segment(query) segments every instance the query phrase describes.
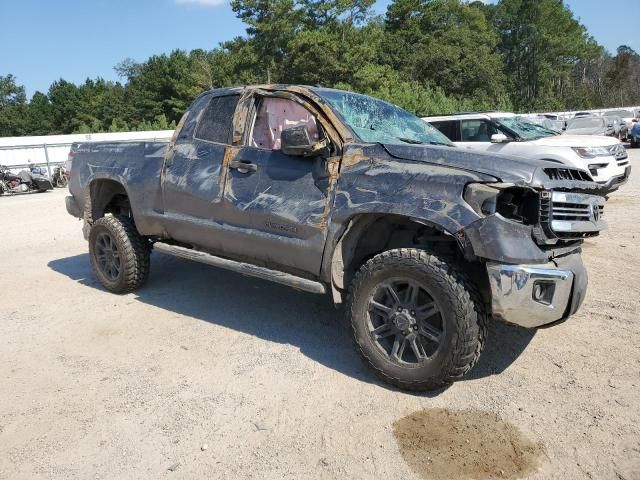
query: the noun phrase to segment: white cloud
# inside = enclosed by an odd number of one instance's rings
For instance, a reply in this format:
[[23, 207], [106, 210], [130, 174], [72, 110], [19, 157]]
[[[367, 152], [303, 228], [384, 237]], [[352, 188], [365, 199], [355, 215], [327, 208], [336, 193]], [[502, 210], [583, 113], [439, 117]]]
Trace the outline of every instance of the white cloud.
[[227, 3], [227, 0], [176, 0], [176, 3], [180, 5], [187, 5], [187, 4], [203, 6], [208, 7], [214, 7], [223, 5]]

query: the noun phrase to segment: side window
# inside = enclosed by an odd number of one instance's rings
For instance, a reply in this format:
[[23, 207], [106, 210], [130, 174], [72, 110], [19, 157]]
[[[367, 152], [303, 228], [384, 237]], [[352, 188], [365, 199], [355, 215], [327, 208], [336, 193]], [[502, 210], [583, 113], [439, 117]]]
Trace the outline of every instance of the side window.
[[250, 145], [255, 147], [274, 150], [278, 150], [281, 148], [280, 139], [282, 130], [295, 126], [304, 125], [307, 129], [309, 133], [309, 138], [313, 141], [319, 140], [319, 132], [317, 123], [315, 118], [306, 108], [294, 101], [288, 99], [275, 97], [263, 97], [259, 102], [250, 140]]
[[202, 114], [196, 130], [195, 137], [202, 140], [219, 143], [227, 144], [231, 143], [232, 130], [233, 126], [233, 118], [239, 98], [239, 94], [230, 96], [213, 97]]
[[431, 122], [431, 124], [447, 137], [450, 141], [457, 141], [456, 129], [456, 125], [457, 121], [453, 120], [449, 120], [447, 121], [441, 121]]
[[197, 125], [198, 117], [194, 112], [201, 112], [205, 107], [210, 99], [210, 96], [200, 96], [193, 104], [188, 112], [186, 112], [181, 121], [185, 120], [181, 129], [176, 128], [176, 132], [180, 131], [176, 140], [183, 140], [190, 141], [193, 137], [196, 126]]
[[466, 142], [490, 142], [493, 134], [499, 133], [497, 129], [491, 124], [485, 120], [461, 120], [461, 141]]

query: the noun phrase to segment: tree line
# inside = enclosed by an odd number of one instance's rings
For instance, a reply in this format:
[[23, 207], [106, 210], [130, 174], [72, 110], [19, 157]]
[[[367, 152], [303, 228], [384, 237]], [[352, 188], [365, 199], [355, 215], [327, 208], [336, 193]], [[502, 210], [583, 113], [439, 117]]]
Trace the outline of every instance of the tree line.
[[246, 25], [246, 35], [223, 42], [211, 50], [174, 51], [168, 54], [155, 55], [142, 62], [126, 59], [115, 67], [121, 81], [114, 82], [96, 78], [77, 85], [61, 79], [52, 83], [47, 93], [35, 92], [29, 101], [13, 74], [0, 76], [0, 136], [37, 135], [173, 128], [196, 94], [210, 88], [261, 83], [298, 83], [347, 89], [383, 98], [421, 116], [473, 110], [556, 111], [640, 104], [640, 55], [628, 46], [620, 46], [613, 56], [594, 40], [561, 0], [502, 0], [490, 6], [479, 1], [445, 0], [392, 0], [384, 15], [372, 15], [373, 0], [230, 0], [233, 11]]

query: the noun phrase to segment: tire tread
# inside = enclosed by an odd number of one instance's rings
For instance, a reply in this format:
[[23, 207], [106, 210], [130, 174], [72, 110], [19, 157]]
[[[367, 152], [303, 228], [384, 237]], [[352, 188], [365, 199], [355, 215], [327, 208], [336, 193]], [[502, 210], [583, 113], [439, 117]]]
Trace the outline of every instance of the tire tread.
[[[362, 266], [356, 274], [349, 288], [345, 312], [349, 317], [353, 332], [353, 338], [357, 349], [368, 365], [376, 374], [386, 382], [402, 389], [418, 391], [431, 390], [443, 387], [463, 377], [477, 362], [482, 352], [487, 336], [487, 321], [486, 308], [478, 289], [459, 267], [455, 267], [455, 261], [418, 248], [401, 248], [383, 252], [373, 257]], [[457, 329], [462, 335], [457, 336], [453, 355], [449, 356], [449, 362], [445, 365], [439, 378], [420, 381], [408, 381], [397, 377], [376, 366], [370, 357], [365, 347], [359, 343], [355, 325], [357, 318], [355, 297], [366, 281], [375, 272], [385, 268], [403, 266], [431, 276], [432, 280], [442, 284], [443, 290], [450, 295], [449, 303], [456, 306], [453, 316]], [[437, 268], [442, 275], [432, 275], [431, 268]]]
[[[122, 247], [121, 256], [121, 263], [124, 270], [124, 275], [123, 280], [116, 285], [110, 285], [101, 281], [106, 288], [114, 293], [128, 293], [138, 288], [144, 284], [148, 277], [150, 272], [150, 258], [151, 246], [147, 239], [139, 234], [134, 223], [129, 217], [123, 216], [109, 216], [98, 218], [92, 225], [92, 229], [96, 227], [103, 226], [115, 237], [118, 245]], [[94, 270], [96, 267], [92, 256], [92, 263]]]

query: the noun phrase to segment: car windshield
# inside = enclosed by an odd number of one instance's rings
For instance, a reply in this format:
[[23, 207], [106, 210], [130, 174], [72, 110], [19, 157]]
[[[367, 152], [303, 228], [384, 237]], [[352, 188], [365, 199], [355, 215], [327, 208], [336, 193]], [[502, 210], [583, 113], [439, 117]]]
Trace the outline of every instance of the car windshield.
[[336, 90], [321, 90], [317, 92], [341, 115], [362, 142], [400, 144], [424, 144], [453, 146], [449, 139], [429, 124], [418, 117], [392, 104], [368, 96]]
[[604, 123], [604, 119], [595, 117], [587, 117], [581, 118], [574, 119], [569, 122], [567, 126], [567, 130], [587, 128], [595, 128], [602, 127]]
[[534, 140], [545, 137], [558, 135], [557, 131], [549, 129], [534, 123], [520, 116], [514, 116], [512, 117], [508, 117], [494, 118], [494, 121], [504, 126], [517, 134], [521, 138], [525, 140]]
[[623, 118], [632, 118], [634, 117], [634, 113], [632, 111], [628, 110], [617, 110], [615, 111], [610, 111], [605, 114], [608, 116], [619, 116]]

